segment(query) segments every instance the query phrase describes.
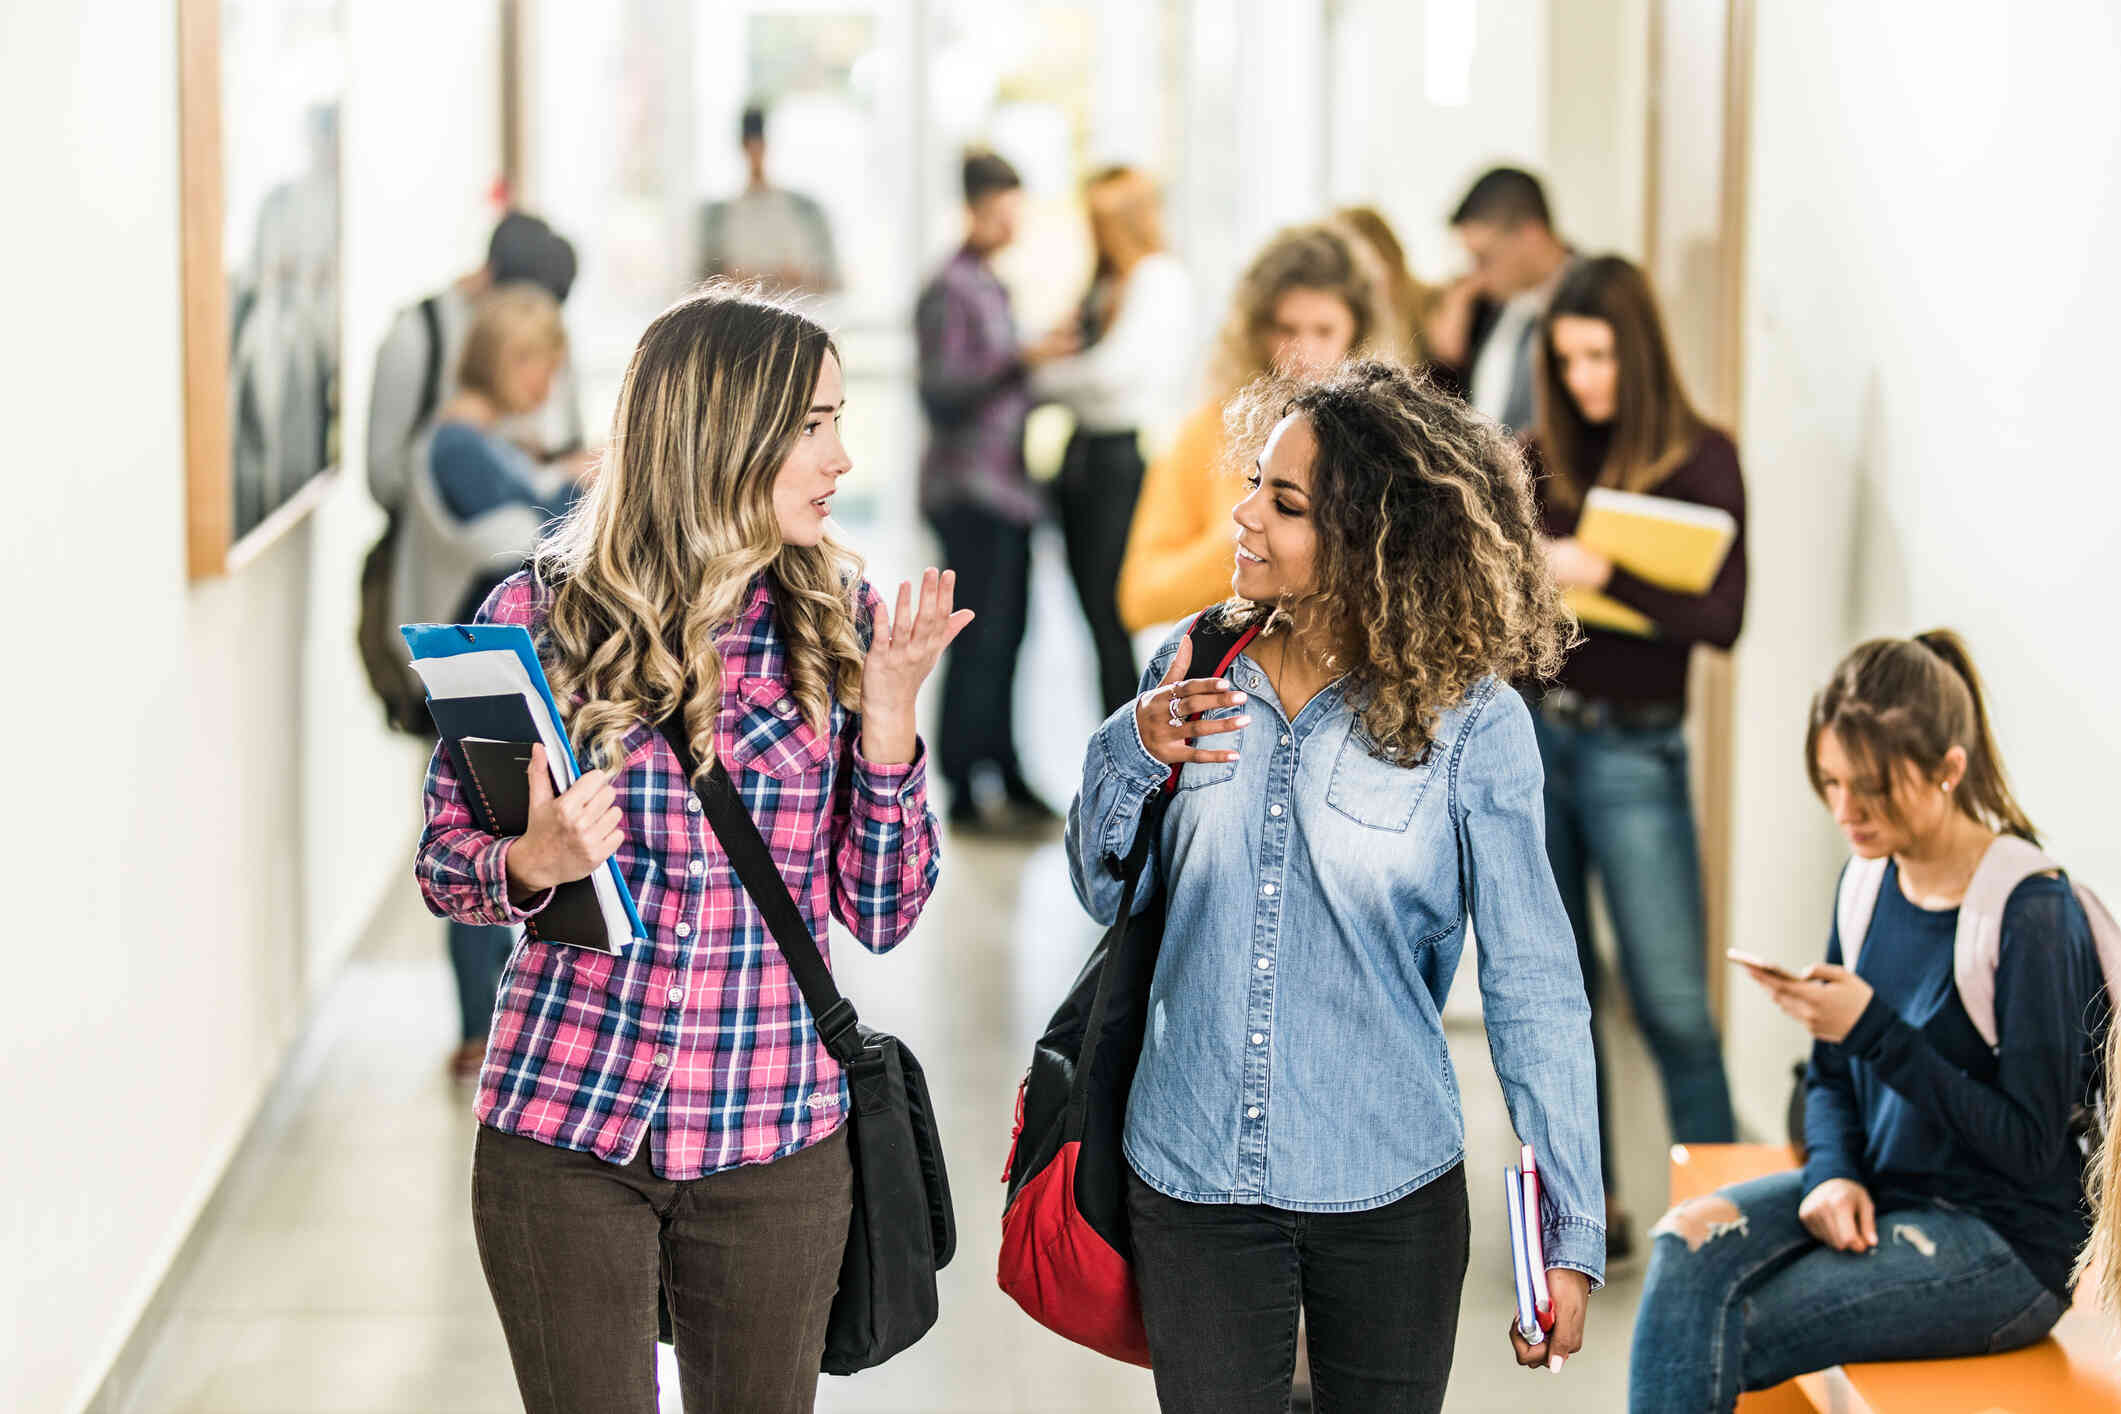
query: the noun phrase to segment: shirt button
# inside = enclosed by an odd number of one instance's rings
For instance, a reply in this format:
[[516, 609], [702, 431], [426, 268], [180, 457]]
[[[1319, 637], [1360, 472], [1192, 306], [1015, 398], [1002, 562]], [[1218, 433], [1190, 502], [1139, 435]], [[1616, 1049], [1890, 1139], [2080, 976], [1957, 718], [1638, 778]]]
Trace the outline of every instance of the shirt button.
[[1251, 1037], [1252, 1044], [1259, 1045], [1264, 1044], [1266, 1038], [1263, 1033], [1254, 1032]]
[[1259, 970], [1267, 970], [1270, 965], [1269, 959], [1262, 957], [1257, 960], [1257, 966]]
[[701, 809], [701, 805], [696, 795], [688, 798], [687, 803], [687, 808], [690, 813], [699, 813]]
[[679, 922], [676, 926], [675, 931], [678, 937], [683, 937], [689, 936], [691, 929], [690, 924], [683, 922]]
[[1270, 816], [1279, 817], [1284, 813], [1283, 807], [1279, 804], [1270, 805]]
[[690, 866], [690, 872], [694, 875], [701, 875], [704, 871], [704, 861], [696, 858], [691, 861]]
[[1262, 895], [1270, 897], [1276, 893], [1276, 887], [1272, 882], [1262, 885]]
[[671, 1002], [681, 1002], [686, 992], [682, 987], [671, 987], [668, 992], [668, 997]]
[[775, 713], [784, 718], [794, 717], [796, 709], [793, 704], [789, 703], [784, 700], [776, 704], [774, 708]]
[[1284, 733], [1279, 735], [1279, 744], [1286, 746], [1290, 743], [1290, 738], [1288, 734]]
[[1246, 1112], [1247, 1118], [1255, 1120], [1259, 1118], [1261, 1113], [1258, 1107], [1249, 1107]]
[[657, 1052], [654, 1058], [654, 1064], [658, 1067], [667, 1067], [669, 1064], [669, 1057], [667, 1053], [661, 1052]]

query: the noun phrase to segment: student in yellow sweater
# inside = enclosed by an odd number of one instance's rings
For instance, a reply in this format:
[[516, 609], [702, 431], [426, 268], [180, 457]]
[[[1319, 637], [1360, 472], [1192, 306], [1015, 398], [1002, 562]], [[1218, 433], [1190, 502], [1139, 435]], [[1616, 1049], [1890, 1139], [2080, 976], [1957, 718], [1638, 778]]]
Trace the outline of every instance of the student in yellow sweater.
[[1230, 513], [1242, 487], [1224, 465], [1223, 405], [1235, 392], [1271, 367], [1286, 373], [1323, 371], [1357, 350], [1394, 342], [1384, 282], [1375, 252], [1345, 229], [1327, 223], [1285, 228], [1255, 257], [1238, 282], [1210, 372], [1214, 397], [1187, 418], [1169, 449], [1147, 468], [1116, 591], [1120, 615], [1130, 632], [1174, 621], [1231, 596], [1234, 533]]

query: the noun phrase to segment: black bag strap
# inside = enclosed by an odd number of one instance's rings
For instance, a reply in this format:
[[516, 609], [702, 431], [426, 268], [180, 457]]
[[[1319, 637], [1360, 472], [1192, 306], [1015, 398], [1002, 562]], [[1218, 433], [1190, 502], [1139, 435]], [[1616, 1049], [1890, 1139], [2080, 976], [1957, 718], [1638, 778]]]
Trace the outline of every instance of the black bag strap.
[[698, 761], [681, 727], [666, 719], [657, 728], [677, 756], [712, 828], [746, 892], [750, 895], [789, 966], [828, 1052], [845, 1067], [862, 1051], [855, 1008], [840, 993], [804, 919], [723, 763], [717, 758], [703, 787], [697, 778]]
[[442, 357], [442, 337], [437, 296], [429, 296], [421, 301], [418, 307], [426, 335], [426, 354], [419, 402], [411, 426], [411, 434], [415, 436], [439, 407]]
[[[1121, 867], [1122, 898], [1113, 928], [1123, 942], [1151, 845], [1158, 834], [1178, 779], [1176, 767], [1144, 806], [1131, 847]], [[1108, 949], [1086, 1021], [1083, 1042], [1071, 1085], [1069, 1127], [1077, 1129], [1116, 979], [1123, 968], [1120, 945]], [[1197, 616], [1187, 635], [1193, 645], [1192, 664], [1216, 663], [1211, 673], [1193, 672], [1193, 676], [1221, 677], [1260, 630], [1260, 622], [1241, 629], [1223, 625], [1213, 609]]]

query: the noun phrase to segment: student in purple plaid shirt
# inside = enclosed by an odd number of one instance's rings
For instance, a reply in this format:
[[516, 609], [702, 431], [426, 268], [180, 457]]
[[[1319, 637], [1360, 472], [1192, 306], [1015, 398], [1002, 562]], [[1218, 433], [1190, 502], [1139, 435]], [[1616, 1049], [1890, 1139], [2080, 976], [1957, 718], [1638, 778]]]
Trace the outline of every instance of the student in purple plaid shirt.
[[954, 576], [930, 569], [887, 610], [828, 526], [832, 494], [851, 463], [838, 435], [843, 376], [830, 336], [808, 318], [766, 301], [711, 288], [666, 310], [644, 334], [622, 386], [609, 451], [594, 485], [527, 571], [496, 588], [477, 618], [530, 628], [579, 752], [595, 767], [555, 798], [540, 749], [532, 754], [530, 826], [518, 839], [477, 830], [446, 752], [430, 763], [416, 875], [431, 910], [466, 923], [518, 923], [615, 855], [650, 935], [615, 956], [525, 939], [507, 962], [478, 1088], [473, 1210], [478, 1244], [528, 1411], [654, 1411], [658, 1283], [667, 1291], [687, 1410], [809, 1411], [852, 1207], [845, 1081], [819, 1039], [791, 972], [729, 866], [658, 723], [675, 715], [699, 759], [724, 761], [822, 949], [833, 916], [874, 952], [891, 949], [911, 931], [937, 877], [937, 835], [914, 718], [916, 692], [972, 613], [953, 610]]

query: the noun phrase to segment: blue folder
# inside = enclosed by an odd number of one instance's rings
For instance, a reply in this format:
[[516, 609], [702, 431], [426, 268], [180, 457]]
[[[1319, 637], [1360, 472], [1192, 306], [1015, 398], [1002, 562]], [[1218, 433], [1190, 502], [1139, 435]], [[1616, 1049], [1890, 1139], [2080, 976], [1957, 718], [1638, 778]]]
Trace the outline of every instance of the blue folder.
[[[553, 723], [560, 728], [561, 745], [574, 777], [582, 774], [565, 732], [562, 719], [528, 630], [518, 625], [482, 624], [456, 625], [421, 624], [401, 626], [400, 630], [414, 659], [446, 658], [476, 652], [511, 651], [521, 660]], [[527, 717], [511, 729], [493, 722], [477, 725], [450, 712], [448, 705], [430, 700], [430, 709], [445, 736], [487, 735], [499, 740], [542, 740]], [[647, 933], [615, 857], [606, 863], [635, 939], [646, 939]], [[467, 708], [492, 704], [494, 699], [462, 699]]]

